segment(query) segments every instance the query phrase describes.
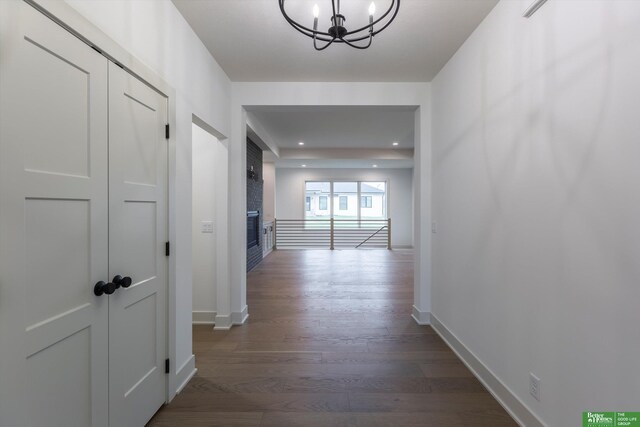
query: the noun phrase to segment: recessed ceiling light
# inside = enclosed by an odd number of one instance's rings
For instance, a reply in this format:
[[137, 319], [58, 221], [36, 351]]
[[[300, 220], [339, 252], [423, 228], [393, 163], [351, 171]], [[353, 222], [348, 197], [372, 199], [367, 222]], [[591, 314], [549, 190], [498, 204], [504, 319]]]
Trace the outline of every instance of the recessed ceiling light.
[[306, 164], [302, 164], [301, 167], [303, 167], [303, 168], [308, 166]]
[[379, 166], [377, 164], [373, 164], [372, 166], [373, 168], [377, 168]]
[[299, 144], [298, 145], [302, 146], [306, 144], [305, 143], [301, 141], [297, 143]]
[[398, 146], [399, 144], [399, 142], [395, 141], [391, 144], [394, 146]]

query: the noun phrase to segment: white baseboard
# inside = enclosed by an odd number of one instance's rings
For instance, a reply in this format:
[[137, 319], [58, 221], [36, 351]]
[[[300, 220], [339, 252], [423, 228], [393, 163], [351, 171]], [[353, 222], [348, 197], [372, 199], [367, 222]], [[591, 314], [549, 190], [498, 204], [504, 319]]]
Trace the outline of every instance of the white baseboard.
[[415, 321], [420, 325], [430, 325], [431, 319], [431, 314], [430, 312], [420, 311], [414, 304], [412, 311], [412, 316]]
[[232, 325], [231, 316], [232, 315], [216, 315], [214, 323], [215, 323], [214, 330], [226, 330], [230, 329]]
[[246, 304], [242, 310], [243, 311], [237, 312], [232, 312], [231, 316], [231, 320], [233, 325], [243, 325], [249, 316], [248, 311], [248, 307]]
[[214, 324], [217, 312], [213, 311], [192, 311], [192, 324]]
[[482, 363], [455, 335], [431, 313], [431, 326], [436, 332], [463, 362], [519, 425], [523, 427], [547, 427], [531, 410], [527, 405], [523, 402]]
[[176, 394], [179, 394], [193, 377], [196, 374], [197, 370], [195, 367], [195, 357], [193, 354], [176, 370], [176, 383], [179, 385], [176, 389]]
[[[193, 312], [193, 324], [214, 324], [214, 330], [229, 330], [234, 325], [240, 325], [244, 324], [249, 316], [248, 311], [248, 306], [245, 305], [242, 311], [237, 312], [233, 312], [229, 315], [219, 315], [215, 312]], [[210, 321], [207, 319], [213, 319]]]

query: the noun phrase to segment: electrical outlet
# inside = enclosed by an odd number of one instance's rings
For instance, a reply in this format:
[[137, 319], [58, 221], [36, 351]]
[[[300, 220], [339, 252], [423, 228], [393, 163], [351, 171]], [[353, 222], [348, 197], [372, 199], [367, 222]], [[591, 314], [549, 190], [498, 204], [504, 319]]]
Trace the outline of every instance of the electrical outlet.
[[532, 373], [530, 371], [530, 375], [529, 390], [531, 395], [538, 401], [540, 401], [540, 379]]

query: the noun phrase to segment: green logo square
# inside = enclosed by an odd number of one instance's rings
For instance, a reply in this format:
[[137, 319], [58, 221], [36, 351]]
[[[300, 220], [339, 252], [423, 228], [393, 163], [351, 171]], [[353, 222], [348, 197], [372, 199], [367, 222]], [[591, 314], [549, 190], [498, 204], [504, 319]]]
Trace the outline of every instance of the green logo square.
[[582, 427], [640, 427], [640, 412], [583, 412], [582, 417]]

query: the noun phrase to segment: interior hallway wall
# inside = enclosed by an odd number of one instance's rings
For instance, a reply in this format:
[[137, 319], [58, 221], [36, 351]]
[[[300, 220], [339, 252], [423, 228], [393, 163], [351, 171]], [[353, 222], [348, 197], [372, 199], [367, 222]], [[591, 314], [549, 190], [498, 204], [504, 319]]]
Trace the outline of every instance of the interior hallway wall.
[[304, 219], [304, 211], [305, 181], [318, 181], [335, 179], [369, 181], [388, 181], [389, 215], [392, 220], [392, 247], [413, 247], [413, 169], [358, 169], [276, 168], [276, 186], [278, 190], [276, 200], [277, 219]]
[[[214, 224], [216, 223], [216, 185], [215, 174], [217, 159], [216, 152], [220, 142], [211, 134], [194, 124], [192, 131], [193, 138], [192, 155], [192, 227], [193, 261], [193, 323], [214, 323], [216, 307], [216, 236]], [[210, 223], [211, 229], [207, 228]]]
[[[605, 410], [616, 411], [638, 407], [640, 399], [640, 335], [638, 305], [640, 298], [640, 199], [638, 195], [640, 147], [640, 78], [640, 1], [596, 0], [588, 1], [548, 1], [530, 20], [522, 17], [522, 2], [501, 1], [432, 82], [433, 202], [437, 230], [433, 242], [433, 314], [532, 411], [548, 426], [578, 426], [582, 411]], [[529, 372], [541, 378], [540, 403], [529, 394]]]
[[156, 73], [176, 90], [176, 149], [175, 164], [169, 168], [175, 168], [176, 192], [169, 201], [175, 206], [175, 240], [172, 244], [176, 265], [177, 286], [173, 309], [176, 314], [176, 328], [172, 332], [171, 341], [175, 342], [175, 355], [171, 355], [175, 376], [171, 379], [172, 393], [194, 372], [195, 364], [192, 351], [192, 251], [191, 150], [191, 126], [194, 114], [222, 135], [228, 136], [230, 132], [230, 108], [231, 82], [227, 76], [170, 0], [64, 0], [70, 5], [124, 48]]

